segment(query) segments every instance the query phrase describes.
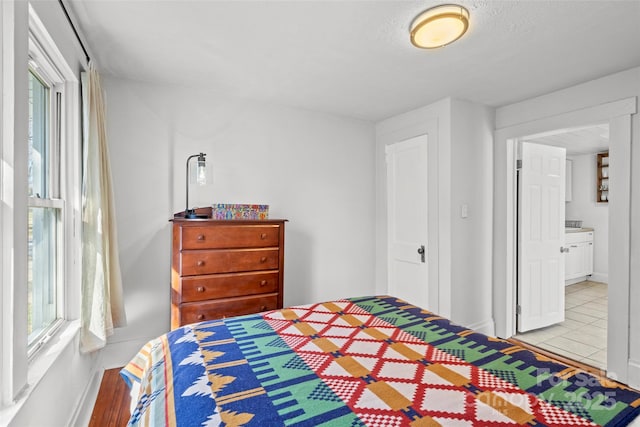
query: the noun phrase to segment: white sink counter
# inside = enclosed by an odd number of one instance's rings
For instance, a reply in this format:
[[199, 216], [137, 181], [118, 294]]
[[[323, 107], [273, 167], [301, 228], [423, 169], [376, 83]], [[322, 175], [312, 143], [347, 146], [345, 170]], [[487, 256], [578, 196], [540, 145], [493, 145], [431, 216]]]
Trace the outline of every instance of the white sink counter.
[[565, 233], [570, 233], [589, 232], [593, 232], [594, 230], [594, 229], [589, 227], [577, 228], [570, 228], [566, 227], [565, 229]]

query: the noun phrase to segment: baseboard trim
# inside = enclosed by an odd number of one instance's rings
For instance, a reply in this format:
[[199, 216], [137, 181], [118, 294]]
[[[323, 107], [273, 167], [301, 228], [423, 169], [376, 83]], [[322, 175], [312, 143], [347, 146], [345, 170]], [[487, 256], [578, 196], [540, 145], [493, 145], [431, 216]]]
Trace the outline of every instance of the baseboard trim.
[[486, 320], [469, 325], [466, 325], [468, 328], [486, 335], [493, 336], [495, 335], [495, 324], [493, 318]]
[[565, 286], [567, 286], [585, 281], [589, 279], [589, 276], [583, 276], [581, 277], [575, 278], [573, 279], [565, 280]]
[[582, 282], [584, 281], [599, 282], [608, 284], [609, 279], [608, 274], [600, 273], [593, 273], [592, 275], [579, 277], [573, 279], [565, 280], [565, 286], [566, 286]]
[[595, 272], [587, 279], [590, 281], [594, 282], [609, 283], [609, 280], [608, 273], [599, 273]]
[[628, 385], [640, 391], [640, 360], [630, 359], [628, 365]]
[[93, 411], [96, 399], [98, 395], [102, 379], [105, 370], [99, 366], [94, 373], [91, 379], [88, 383], [76, 408], [70, 420], [72, 426], [86, 426], [89, 424]]
[[96, 364], [96, 368], [90, 380], [85, 388], [83, 395], [70, 418], [70, 425], [77, 426], [85, 426], [89, 425], [104, 373], [106, 369], [120, 368], [126, 365], [151, 338], [147, 339], [139, 339], [107, 344], [100, 352], [100, 360]]
[[125, 366], [138, 352], [146, 343], [156, 337], [150, 337], [111, 343], [108, 343], [102, 351], [102, 360], [104, 369], [108, 369], [119, 368]]

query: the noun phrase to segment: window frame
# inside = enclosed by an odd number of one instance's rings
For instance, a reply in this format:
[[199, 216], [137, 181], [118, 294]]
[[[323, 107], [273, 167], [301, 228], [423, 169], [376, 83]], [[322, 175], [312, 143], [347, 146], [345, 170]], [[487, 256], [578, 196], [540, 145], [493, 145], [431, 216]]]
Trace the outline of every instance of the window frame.
[[[56, 235], [55, 242], [55, 317], [52, 322], [47, 325], [27, 344], [27, 355], [30, 360], [38, 351], [56, 332], [63, 325], [65, 317], [65, 286], [64, 288], [66, 254], [65, 253], [65, 215], [64, 184], [66, 180], [61, 161], [64, 152], [62, 136], [64, 127], [64, 79], [44, 50], [32, 32], [29, 31], [29, 72], [48, 90], [47, 109], [48, 116], [46, 141], [48, 153], [47, 160], [47, 190], [43, 196], [27, 195], [27, 212], [34, 208], [53, 209], [57, 212], [55, 230], [50, 230]], [[26, 311], [31, 311], [29, 306]]]
[[[85, 57], [78, 55], [71, 49], [65, 49], [65, 55], [58, 47], [74, 46], [75, 38], [70, 39], [58, 31], [54, 40], [36, 11], [38, 4], [11, 0], [0, 2], [0, 46], [3, 53], [0, 57], [0, 83], [3, 95], [0, 99], [0, 230], [0, 274], [3, 284], [0, 298], [0, 418], [10, 420], [27, 401], [39, 383], [45, 379], [57, 360], [68, 354], [69, 347], [76, 343], [80, 327], [81, 281], [81, 176], [82, 166], [80, 74], [86, 67]], [[36, 40], [63, 78], [61, 89], [65, 95], [61, 136], [60, 170], [66, 173], [66, 182], [61, 182], [60, 190], [66, 213], [63, 219], [64, 247], [65, 261], [62, 269], [64, 277], [61, 283], [65, 293], [61, 300], [63, 304], [63, 322], [48, 344], [44, 344], [31, 358], [27, 355], [28, 321], [27, 273], [28, 269], [28, 121], [29, 37]], [[57, 24], [46, 11], [52, 29], [57, 30]]]
[[[55, 250], [56, 254], [55, 265], [55, 295], [56, 303], [54, 320], [36, 335], [35, 339], [27, 343], [27, 355], [30, 361], [38, 352], [55, 334], [64, 323], [66, 319], [66, 306], [65, 302], [66, 290], [66, 267], [68, 255], [66, 249], [67, 231], [65, 226], [66, 222], [66, 206], [65, 199], [68, 179], [63, 168], [63, 160], [66, 153], [64, 136], [66, 115], [65, 108], [65, 78], [59, 70], [56, 63], [49, 55], [47, 49], [43, 47], [38, 36], [30, 24], [29, 33], [29, 67], [28, 72], [34, 75], [49, 91], [47, 103], [49, 115], [47, 125], [48, 129], [47, 142], [49, 152], [47, 168], [50, 172], [46, 197], [27, 195], [27, 213], [32, 208], [48, 208], [57, 210], [55, 230], [56, 240]], [[31, 307], [27, 307], [28, 313]]]

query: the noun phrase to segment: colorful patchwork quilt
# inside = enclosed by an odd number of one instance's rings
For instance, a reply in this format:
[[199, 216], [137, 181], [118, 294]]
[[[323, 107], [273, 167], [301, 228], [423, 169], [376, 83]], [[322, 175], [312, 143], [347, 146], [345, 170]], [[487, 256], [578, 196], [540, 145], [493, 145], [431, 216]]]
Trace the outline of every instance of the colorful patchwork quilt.
[[640, 393], [616, 383], [559, 363], [503, 340], [487, 336], [457, 325], [430, 312], [390, 296], [376, 296], [345, 299], [184, 326], [149, 342], [121, 372], [128, 384], [140, 383], [129, 426], [343, 426], [347, 427], [428, 426], [617, 426], [626, 425], [640, 413]]

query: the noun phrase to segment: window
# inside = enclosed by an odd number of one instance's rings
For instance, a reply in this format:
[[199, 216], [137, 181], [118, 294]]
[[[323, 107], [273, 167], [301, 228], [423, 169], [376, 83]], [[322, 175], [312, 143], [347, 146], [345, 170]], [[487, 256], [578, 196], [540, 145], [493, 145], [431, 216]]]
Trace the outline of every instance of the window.
[[63, 290], [62, 282], [64, 270], [64, 202], [61, 189], [61, 179], [64, 179], [61, 166], [62, 130], [62, 79], [34, 40], [30, 40], [30, 55], [28, 103], [29, 110], [28, 157], [28, 219], [27, 292], [28, 314], [27, 322], [28, 344], [28, 355], [32, 354], [48, 340], [52, 331], [56, 329], [63, 317]]
[[[3, 290], [0, 296], [0, 360], [0, 419], [10, 422], [13, 414], [35, 395], [30, 391], [45, 378], [55, 378], [60, 368], [76, 357], [77, 352], [67, 351], [76, 341], [80, 325], [81, 237], [80, 213], [81, 209], [81, 127], [79, 74], [84, 57], [73, 54], [74, 39], [60, 37], [55, 41], [33, 7], [37, 5], [49, 13], [43, 2], [4, 2], [0, 0], [1, 21], [16, 24], [0, 31], [0, 64], [3, 90], [0, 99], [0, 120], [2, 127], [0, 134], [0, 219], [0, 273]], [[59, 36], [68, 33], [66, 23], [49, 20]], [[65, 47], [66, 57], [59, 49]]]

